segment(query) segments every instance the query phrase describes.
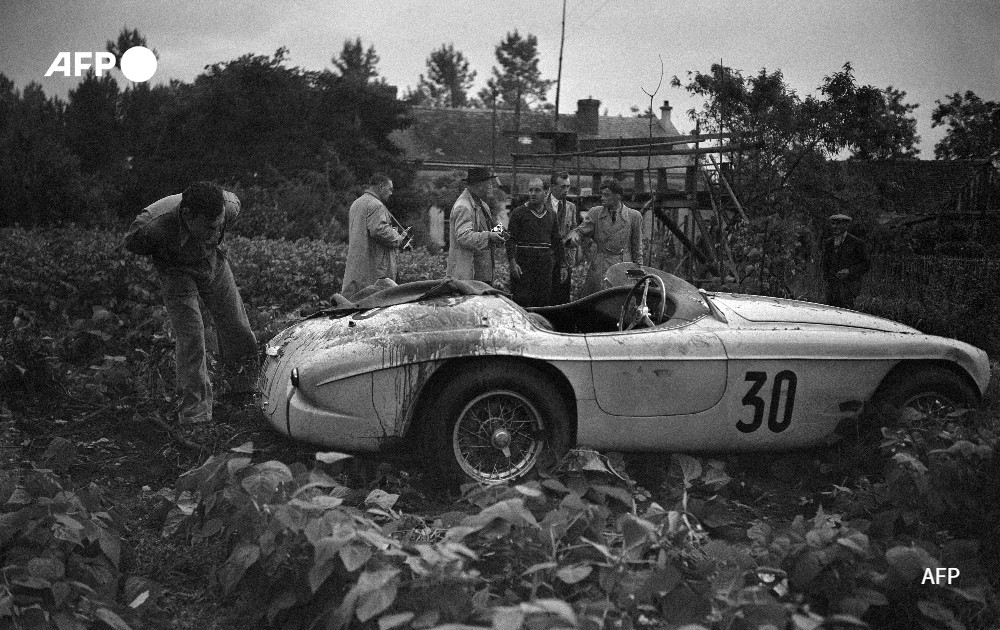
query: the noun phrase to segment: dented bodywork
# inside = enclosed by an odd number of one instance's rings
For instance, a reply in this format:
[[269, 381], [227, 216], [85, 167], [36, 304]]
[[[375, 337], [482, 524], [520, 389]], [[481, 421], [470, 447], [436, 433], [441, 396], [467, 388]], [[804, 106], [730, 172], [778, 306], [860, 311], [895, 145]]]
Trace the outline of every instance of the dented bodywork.
[[[562, 396], [574, 415], [576, 442], [599, 448], [630, 450], [757, 450], [805, 446], [822, 442], [842, 420], [854, 417], [901, 361], [953, 364], [982, 394], [990, 378], [986, 353], [963, 342], [922, 334], [896, 322], [817, 304], [730, 294], [701, 294], [682, 280], [649, 267], [642, 270], [664, 277], [669, 304], [668, 317], [656, 327], [621, 332], [600, 323], [614, 317], [633, 279], [620, 273], [617, 287], [569, 305], [526, 310], [485, 285], [450, 281], [403, 284], [358, 304], [346, 304], [295, 323], [268, 343], [260, 384], [263, 414], [276, 429], [294, 438], [341, 449], [363, 451], [379, 449], [420, 427], [419, 410], [433, 414], [433, 396], [441, 387], [441, 368], [463, 360], [461, 370], [473, 370], [478, 363], [500, 357], [544, 367], [553, 396]], [[571, 327], [574, 318], [590, 322], [583, 331]]]

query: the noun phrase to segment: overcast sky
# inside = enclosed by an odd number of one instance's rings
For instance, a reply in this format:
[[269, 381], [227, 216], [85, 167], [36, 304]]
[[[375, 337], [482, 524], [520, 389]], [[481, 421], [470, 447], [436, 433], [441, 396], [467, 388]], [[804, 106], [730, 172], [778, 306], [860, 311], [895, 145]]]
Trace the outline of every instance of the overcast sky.
[[[685, 111], [700, 104], [680, 89], [668, 86], [671, 76], [707, 70], [718, 60], [751, 76], [762, 68], [782, 71], [789, 85], [802, 96], [813, 94], [824, 78], [851, 61], [858, 82], [883, 88], [890, 85], [907, 92], [906, 102], [915, 103], [922, 159], [933, 159], [933, 145], [942, 137], [942, 128], [931, 129], [930, 115], [937, 101], [954, 92], [971, 90], [986, 100], [1000, 100], [1000, 0], [687, 0], [568, 0], [560, 112], [574, 113], [577, 99], [594, 97], [613, 115], [629, 115], [632, 104], [645, 108], [660, 76], [660, 58], [665, 72], [654, 107], [669, 99], [674, 106], [673, 122], [682, 133], [692, 130]], [[101, 51], [123, 26], [139, 29], [160, 56], [153, 84], [175, 78], [190, 82], [208, 64], [231, 60], [246, 53], [271, 54], [281, 45], [290, 48], [291, 64], [313, 70], [329, 67], [346, 39], [359, 36], [380, 55], [379, 73], [403, 92], [425, 72], [428, 53], [448, 42], [464, 53], [477, 73], [476, 90], [485, 83], [495, 62], [494, 48], [509, 30], [538, 36], [543, 77], [557, 78], [562, 0], [299, 0], [287, 1], [229, 0], [225, 2], [173, 0], [0, 0], [0, 70], [21, 89], [31, 81], [40, 81], [48, 94], [65, 95], [80, 79], [43, 76], [59, 51]]]

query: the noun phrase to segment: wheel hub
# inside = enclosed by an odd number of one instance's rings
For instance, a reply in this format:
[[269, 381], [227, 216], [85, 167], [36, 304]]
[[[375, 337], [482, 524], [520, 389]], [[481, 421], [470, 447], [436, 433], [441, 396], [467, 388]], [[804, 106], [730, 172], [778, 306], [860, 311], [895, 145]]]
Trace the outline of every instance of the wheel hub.
[[497, 429], [492, 436], [492, 445], [499, 450], [503, 450], [509, 447], [512, 440], [511, 434], [505, 429]]

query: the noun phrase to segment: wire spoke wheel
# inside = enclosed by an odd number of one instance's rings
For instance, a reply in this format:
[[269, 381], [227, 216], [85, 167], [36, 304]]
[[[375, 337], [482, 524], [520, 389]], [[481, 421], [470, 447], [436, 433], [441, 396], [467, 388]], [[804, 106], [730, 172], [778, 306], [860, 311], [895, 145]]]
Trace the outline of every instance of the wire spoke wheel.
[[888, 379], [876, 396], [876, 408], [881, 409], [886, 423], [890, 426], [898, 426], [933, 430], [943, 426], [949, 419], [949, 415], [957, 411], [974, 407], [979, 402], [976, 390], [968, 383], [952, 371], [936, 367], [927, 367], [918, 369], [902, 371]]
[[455, 458], [464, 472], [475, 480], [485, 483], [497, 483], [514, 479], [522, 475], [534, 465], [546, 443], [541, 437], [545, 429], [541, 414], [527, 398], [518, 393], [507, 390], [495, 390], [486, 392], [474, 398], [462, 409], [453, 427], [451, 443]]
[[926, 425], [937, 425], [946, 420], [947, 416], [962, 407], [946, 395], [932, 391], [916, 394], [903, 403], [903, 410], [910, 410], [910, 415], [919, 414], [919, 420], [913, 424]]

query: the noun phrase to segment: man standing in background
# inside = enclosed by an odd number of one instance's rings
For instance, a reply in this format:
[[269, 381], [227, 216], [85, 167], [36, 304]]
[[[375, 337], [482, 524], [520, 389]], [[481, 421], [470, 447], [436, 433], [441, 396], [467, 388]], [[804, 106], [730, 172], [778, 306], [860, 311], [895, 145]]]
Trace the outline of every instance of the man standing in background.
[[[556, 213], [556, 221], [560, 236], [560, 240], [565, 239], [577, 225], [577, 209], [575, 203], [567, 201], [566, 197], [570, 186], [568, 172], [563, 171], [553, 174], [550, 180], [550, 193], [547, 199], [547, 204]], [[576, 264], [579, 249], [572, 247], [566, 247], [562, 256], [556, 257], [552, 272], [552, 297], [551, 304], [557, 304], [568, 303], [571, 299], [572, 277], [572, 269]]]
[[462, 280], [476, 280], [492, 284], [494, 280], [495, 249], [503, 244], [507, 237], [492, 230], [497, 223], [488, 202], [498, 182], [496, 176], [487, 167], [473, 167], [468, 170], [465, 189], [457, 199], [451, 211], [450, 219], [449, 249], [446, 275]]
[[824, 242], [823, 253], [823, 276], [827, 286], [826, 295], [827, 304], [852, 310], [860, 289], [863, 276], [870, 269], [870, 263], [865, 250], [865, 242], [847, 232], [852, 219], [849, 215], [836, 214], [828, 217], [828, 224], [833, 235]]
[[349, 299], [381, 278], [387, 278], [395, 282], [397, 271], [397, 250], [402, 248], [406, 241], [407, 230], [400, 232], [393, 226], [394, 220], [385, 204], [393, 192], [393, 181], [384, 173], [374, 173], [369, 180], [369, 186], [359, 198], [352, 203], [349, 213], [349, 228], [348, 251], [341, 293]]
[[642, 215], [636, 210], [622, 204], [623, 188], [618, 181], [611, 179], [601, 180], [600, 189], [602, 204], [588, 210], [581, 224], [570, 232], [567, 240], [578, 247], [584, 237], [592, 239], [594, 245], [590, 250], [587, 276], [583, 286], [581, 297], [594, 293], [602, 289], [602, 284], [605, 273], [614, 264], [625, 261], [642, 264]]
[[524, 307], [552, 305], [552, 269], [556, 261], [562, 258], [563, 247], [557, 224], [557, 215], [548, 202], [541, 178], [532, 178], [528, 184], [528, 201], [511, 212], [509, 226], [510, 238], [506, 245], [513, 298], [515, 302]]

